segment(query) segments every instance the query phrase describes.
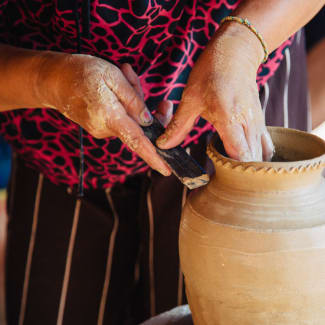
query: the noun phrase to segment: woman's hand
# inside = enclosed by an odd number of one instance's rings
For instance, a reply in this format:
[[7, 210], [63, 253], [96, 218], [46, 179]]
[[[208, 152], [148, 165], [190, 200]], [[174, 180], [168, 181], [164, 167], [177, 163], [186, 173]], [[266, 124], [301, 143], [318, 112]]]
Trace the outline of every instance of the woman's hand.
[[254, 34], [244, 26], [234, 23], [225, 23], [208, 45], [197, 61], [190, 75], [178, 109], [166, 131], [157, 141], [159, 147], [165, 149], [173, 147], [182, 142], [194, 125], [196, 118], [200, 115], [212, 124], [220, 135], [229, 156], [235, 159], [243, 161], [255, 161], [268, 160], [272, 157], [273, 149], [272, 141], [265, 125], [264, 117], [261, 107], [256, 81], [257, 70], [263, 58], [264, 54], [261, 44]]
[[[44, 107], [51, 107], [59, 110], [62, 114], [80, 125], [96, 138], [104, 138], [112, 136], [117, 136], [152, 167], [164, 175], [170, 175], [170, 169], [156, 152], [155, 148], [144, 134], [140, 126], [151, 125], [152, 117], [144, 102], [142, 90], [137, 76], [130, 65], [126, 64], [119, 68], [99, 58], [86, 55], [76, 55], [46, 52], [39, 73], [37, 92], [37, 96]], [[163, 102], [158, 109], [158, 117], [164, 122], [169, 122], [172, 109], [171, 102]]]

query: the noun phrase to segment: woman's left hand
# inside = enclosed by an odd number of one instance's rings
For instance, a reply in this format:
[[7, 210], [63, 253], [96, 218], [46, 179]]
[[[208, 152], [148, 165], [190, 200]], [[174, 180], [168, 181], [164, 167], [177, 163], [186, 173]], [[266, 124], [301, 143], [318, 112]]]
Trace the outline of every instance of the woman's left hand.
[[256, 36], [244, 26], [234, 23], [225, 23], [215, 35], [197, 61], [190, 75], [178, 109], [163, 135], [156, 141], [159, 147], [165, 149], [173, 147], [181, 143], [192, 128], [198, 116], [202, 116], [213, 125], [221, 137], [227, 153], [231, 158], [243, 161], [253, 161], [270, 160], [273, 153], [273, 144], [265, 125], [264, 115], [261, 108], [256, 80], [256, 73], [264, 55], [262, 47]]

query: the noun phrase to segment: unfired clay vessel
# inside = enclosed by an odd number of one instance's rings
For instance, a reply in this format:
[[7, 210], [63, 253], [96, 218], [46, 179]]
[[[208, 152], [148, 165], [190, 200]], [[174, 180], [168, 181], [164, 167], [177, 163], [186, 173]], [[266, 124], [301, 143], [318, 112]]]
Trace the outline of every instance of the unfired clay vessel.
[[239, 162], [225, 157], [216, 150], [214, 142], [210, 143], [208, 153], [215, 166], [216, 172], [209, 185], [192, 193], [187, 201], [182, 218], [180, 230], [180, 248], [181, 266], [185, 276], [186, 290], [195, 325], [325, 325], [325, 182], [322, 173], [325, 161], [325, 142], [316, 136], [295, 130], [279, 128], [268, 128], [276, 148], [276, 154], [288, 162]]

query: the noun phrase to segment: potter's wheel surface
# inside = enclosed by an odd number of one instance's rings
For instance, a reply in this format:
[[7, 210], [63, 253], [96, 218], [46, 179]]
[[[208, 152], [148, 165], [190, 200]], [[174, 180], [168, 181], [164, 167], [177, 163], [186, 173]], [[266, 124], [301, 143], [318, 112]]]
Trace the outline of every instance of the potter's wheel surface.
[[148, 320], [141, 324], [142, 325], [193, 325], [190, 309], [189, 309], [188, 305], [184, 305], [184, 306], [177, 307], [169, 311], [152, 318]]

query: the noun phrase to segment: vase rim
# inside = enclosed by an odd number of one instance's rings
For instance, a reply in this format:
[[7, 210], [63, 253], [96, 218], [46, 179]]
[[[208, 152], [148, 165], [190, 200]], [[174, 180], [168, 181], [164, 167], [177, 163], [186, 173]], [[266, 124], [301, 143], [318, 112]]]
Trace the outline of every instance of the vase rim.
[[[325, 141], [319, 137], [313, 134], [293, 129], [281, 127], [267, 127], [273, 141], [272, 135], [276, 135], [284, 137], [289, 136], [302, 137], [306, 139], [308, 138], [314, 145], [318, 145], [324, 153], [308, 159], [293, 161], [270, 162], [266, 161], [259, 162], [255, 161], [246, 162], [238, 161], [223, 155], [216, 149], [215, 145], [218, 138], [215, 133], [207, 147], [207, 153], [209, 157], [213, 162], [216, 167], [222, 167], [245, 171], [256, 172], [279, 173], [287, 172], [288, 173], [301, 173], [313, 169], [319, 169], [325, 167]], [[274, 143], [276, 148], [278, 143]]]

